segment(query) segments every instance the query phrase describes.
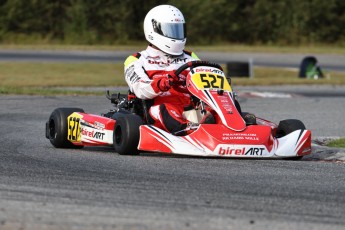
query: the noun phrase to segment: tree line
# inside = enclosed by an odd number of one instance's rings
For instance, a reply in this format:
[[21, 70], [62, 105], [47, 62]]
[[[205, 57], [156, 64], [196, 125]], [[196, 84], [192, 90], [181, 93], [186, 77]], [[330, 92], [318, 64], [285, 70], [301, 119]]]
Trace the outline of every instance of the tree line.
[[0, 42], [19, 42], [29, 40], [75, 44], [129, 44], [145, 40], [143, 33], [143, 21], [146, 14], [152, 7], [161, 4], [170, 4], [179, 8], [183, 13], [187, 22], [188, 44], [205, 45], [224, 43], [259, 44], [270, 44], [291, 45], [315, 43], [336, 44], [345, 45], [345, 0], [339, 0], [206, 0], [74, 0], [0, 0]]

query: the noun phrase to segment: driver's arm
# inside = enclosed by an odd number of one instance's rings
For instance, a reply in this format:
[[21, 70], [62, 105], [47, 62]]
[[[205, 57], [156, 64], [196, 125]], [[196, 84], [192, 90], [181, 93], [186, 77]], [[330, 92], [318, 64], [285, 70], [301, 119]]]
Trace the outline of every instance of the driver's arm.
[[124, 64], [125, 78], [126, 81], [130, 88], [130, 89], [138, 98], [143, 99], [151, 99], [161, 94], [162, 94], [163, 91], [158, 88], [159, 84], [158, 79], [151, 80], [145, 72], [145, 71], [141, 62], [135, 55], [130, 55], [126, 60]]

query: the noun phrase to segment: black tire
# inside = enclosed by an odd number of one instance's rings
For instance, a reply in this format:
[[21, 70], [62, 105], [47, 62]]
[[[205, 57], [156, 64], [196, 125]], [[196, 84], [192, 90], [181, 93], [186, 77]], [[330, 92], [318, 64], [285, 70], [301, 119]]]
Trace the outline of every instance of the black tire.
[[235, 106], [239, 113], [242, 114], [242, 110], [240, 105], [238, 101], [238, 100], [235, 99]]
[[118, 113], [113, 116], [116, 121], [113, 134], [113, 143], [115, 151], [121, 155], [138, 155], [139, 151], [137, 148], [139, 142], [140, 136], [139, 126], [144, 124], [142, 120], [138, 115], [132, 114], [128, 114]]
[[243, 112], [241, 113], [242, 117], [246, 123], [247, 126], [252, 125], [257, 125], [256, 120], [256, 118], [254, 114], [246, 112]]
[[[300, 120], [294, 119], [287, 119], [289, 120], [284, 120], [280, 121], [279, 125], [278, 125], [276, 133], [276, 137], [279, 138], [287, 135], [297, 130], [302, 130], [306, 129], [305, 125]], [[302, 159], [303, 156], [294, 156], [296, 157], [292, 157], [284, 158], [287, 160], [298, 160]]]
[[284, 120], [280, 121], [279, 125], [278, 125], [276, 133], [276, 137], [279, 138], [287, 135], [297, 130], [302, 130], [306, 129], [305, 125], [300, 120], [294, 119], [286, 119], [288, 120]]
[[79, 108], [56, 108], [52, 113], [49, 118], [49, 119], [46, 124], [46, 136], [50, 141], [53, 146], [57, 148], [71, 148], [76, 149], [84, 147], [79, 145], [74, 145], [68, 140], [67, 139], [68, 130], [67, 123], [67, 117], [73, 113], [74, 112], [84, 112], [84, 110]]

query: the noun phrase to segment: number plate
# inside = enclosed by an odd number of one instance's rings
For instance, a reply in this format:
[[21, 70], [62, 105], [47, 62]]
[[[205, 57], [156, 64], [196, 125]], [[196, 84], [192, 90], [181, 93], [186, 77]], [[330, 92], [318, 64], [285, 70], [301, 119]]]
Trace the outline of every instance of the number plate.
[[224, 76], [212, 73], [196, 73], [192, 75], [192, 80], [199, 90], [200, 89], [220, 89], [228, 91], [232, 91], [231, 87], [227, 80]]
[[80, 142], [81, 138], [80, 131], [80, 119], [83, 117], [79, 114], [77, 113], [73, 113], [67, 118], [68, 126], [68, 132], [67, 139], [72, 142]]

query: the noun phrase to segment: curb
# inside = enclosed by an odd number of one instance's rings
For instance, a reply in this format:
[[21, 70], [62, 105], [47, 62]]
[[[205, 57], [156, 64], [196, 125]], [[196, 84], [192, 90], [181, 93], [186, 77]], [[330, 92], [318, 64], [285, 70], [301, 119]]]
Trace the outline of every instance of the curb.
[[312, 141], [312, 154], [303, 157], [303, 160], [314, 161], [325, 161], [330, 162], [345, 163], [345, 149], [343, 148], [338, 148], [328, 147], [321, 144], [325, 144], [325, 140], [329, 140], [334, 138], [321, 138]]

